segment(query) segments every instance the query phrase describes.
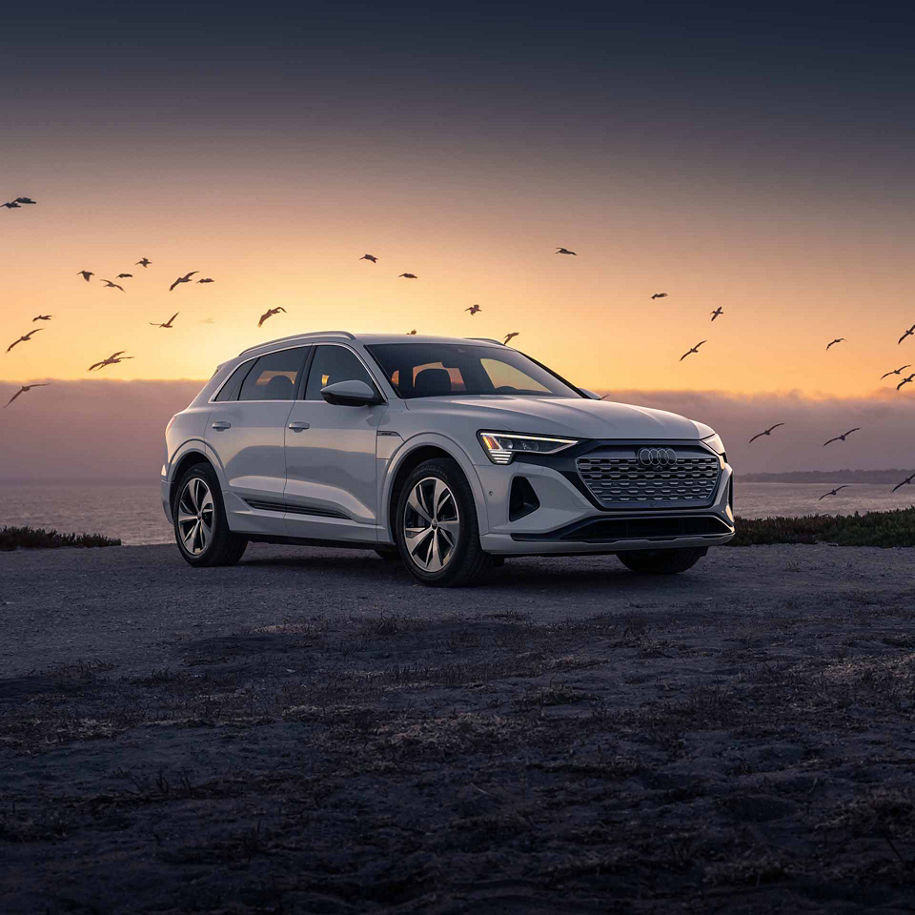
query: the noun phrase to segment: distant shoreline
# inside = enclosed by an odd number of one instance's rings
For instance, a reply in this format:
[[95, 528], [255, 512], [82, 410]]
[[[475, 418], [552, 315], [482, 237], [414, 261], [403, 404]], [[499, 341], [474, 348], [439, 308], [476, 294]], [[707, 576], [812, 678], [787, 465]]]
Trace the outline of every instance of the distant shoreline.
[[[911, 468], [872, 470], [842, 469], [834, 471], [798, 471], [735, 473], [737, 483], [848, 483], [895, 484], [915, 470], [914, 464]], [[158, 486], [160, 479], [158, 474], [143, 476], [135, 476], [119, 478], [66, 477], [0, 478], [0, 486], [31, 485], [77, 485], [84, 486], [107, 485], [139, 485], [150, 484]]]
[[757, 472], [759, 473], [736, 474], [737, 482], [758, 483], [846, 483], [895, 484], [913, 472], [910, 469], [866, 470], [843, 469], [834, 471]]

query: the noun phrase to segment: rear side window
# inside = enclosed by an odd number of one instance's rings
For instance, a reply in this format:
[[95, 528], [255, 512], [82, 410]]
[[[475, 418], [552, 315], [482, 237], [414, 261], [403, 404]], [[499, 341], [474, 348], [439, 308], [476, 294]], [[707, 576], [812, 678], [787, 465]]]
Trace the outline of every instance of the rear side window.
[[242, 384], [247, 374], [253, 366], [253, 361], [248, 361], [237, 367], [228, 380], [221, 388], [215, 399], [217, 401], [234, 401], [238, 399]]
[[317, 348], [310, 370], [304, 400], [322, 400], [321, 389], [328, 385], [347, 380], [356, 380], [365, 381], [371, 388], [376, 389], [374, 382], [362, 363], [351, 351], [343, 347], [334, 345], [322, 345]]
[[299, 347], [268, 354], [257, 359], [242, 382], [238, 399], [242, 401], [263, 400], [293, 400], [303, 369], [308, 347]]

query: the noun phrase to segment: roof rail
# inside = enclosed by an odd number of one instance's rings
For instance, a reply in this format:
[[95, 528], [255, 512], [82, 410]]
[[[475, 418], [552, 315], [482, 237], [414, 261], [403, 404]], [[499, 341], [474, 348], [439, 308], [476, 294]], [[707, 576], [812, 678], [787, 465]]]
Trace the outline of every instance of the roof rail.
[[309, 332], [292, 335], [263, 342], [244, 349], [238, 356], [242, 356], [264, 347], [279, 343], [295, 340], [317, 338], [342, 338], [354, 340], [355, 336], [351, 333], [347, 331], [322, 331], [318, 332]]
[[499, 345], [505, 345], [500, 341], [492, 338], [480, 337], [472, 337], [466, 339], [479, 341], [483, 342], [487, 342]]

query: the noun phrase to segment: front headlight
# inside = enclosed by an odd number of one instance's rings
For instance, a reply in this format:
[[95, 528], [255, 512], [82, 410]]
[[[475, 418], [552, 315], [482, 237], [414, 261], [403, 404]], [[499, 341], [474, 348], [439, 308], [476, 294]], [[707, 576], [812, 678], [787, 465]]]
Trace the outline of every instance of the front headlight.
[[493, 463], [503, 465], [510, 463], [516, 453], [552, 454], [576, 444], [578, 440], [562, 438], [481, 431], [478, 436], [484, 451]]
[[725, 455], [725, 447], [721, 437], [716, 433], [715, 433], [700, 440], [702, 441], [713, 449], [718, 455]]

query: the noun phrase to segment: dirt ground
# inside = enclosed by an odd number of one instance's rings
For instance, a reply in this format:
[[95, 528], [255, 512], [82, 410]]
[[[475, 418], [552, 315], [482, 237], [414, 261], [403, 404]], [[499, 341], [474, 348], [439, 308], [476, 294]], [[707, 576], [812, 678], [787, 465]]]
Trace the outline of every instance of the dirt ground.
[[427, 590], [373, 554], [259, 546], [235, 569], [190, 570], [170, 546], [0, 553], [0, 912], [145, 912], [484, 913], [913, 911], [915, 899], [915, 552], [908, 550], [795, 546], [718, 549], [686, 575], [656, 580], [633, 576], [612, 558], [512, 560], [487, 586], [458, 591]]

